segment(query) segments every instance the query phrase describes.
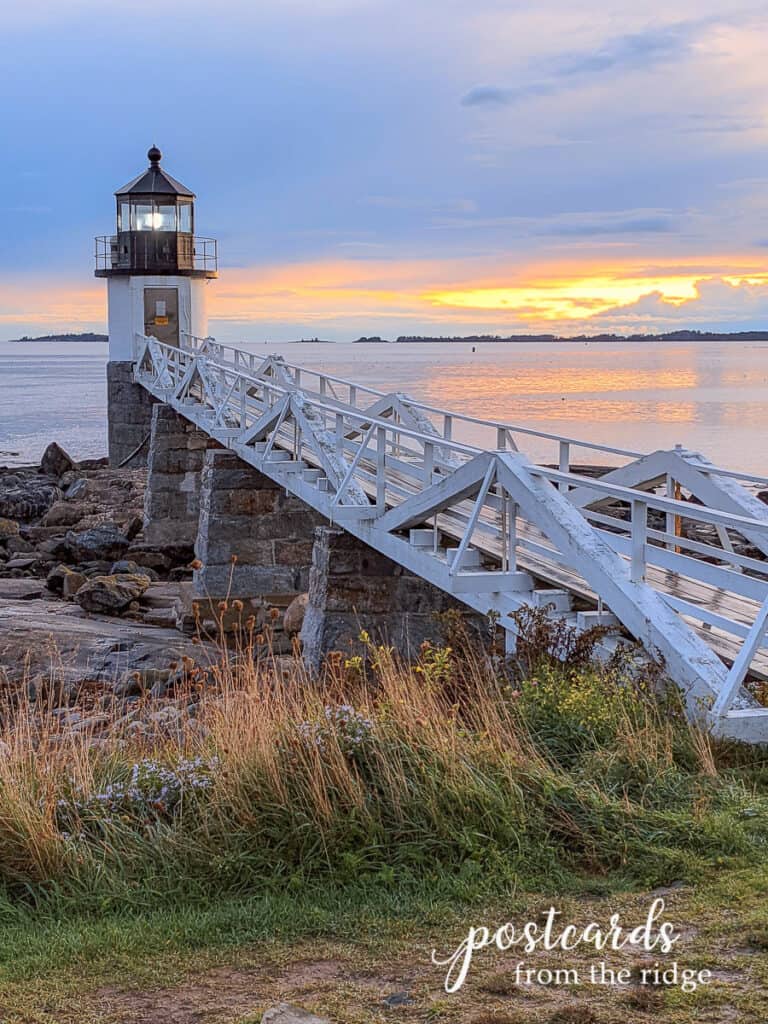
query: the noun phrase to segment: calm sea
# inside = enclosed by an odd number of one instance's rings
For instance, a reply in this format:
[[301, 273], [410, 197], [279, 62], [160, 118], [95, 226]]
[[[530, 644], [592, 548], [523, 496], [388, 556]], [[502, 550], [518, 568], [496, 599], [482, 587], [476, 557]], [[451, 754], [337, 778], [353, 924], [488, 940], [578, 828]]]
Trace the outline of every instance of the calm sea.
[[[768, 476], [768, 342], [747, 343], [499, 344], [450, 344], [351, 345], [347, 344], [241, 345], [260, 354], [276, 351], [289, 360], [355, 379], [380, 389], [404, 391], [437, 406], [620, 447], [641, 450], [672, 447], [676, 442], [703, 452], [715, 463]], [[0, 465], [36, 461], [47, 444], [55, 439], [76, 457], [98, 456], [106, 452], [105, 346], [97, 344], [13, 344], [0, 341]], [[551, 457], [552, 449], [531, 441], [530, 453], [534, 458]]]

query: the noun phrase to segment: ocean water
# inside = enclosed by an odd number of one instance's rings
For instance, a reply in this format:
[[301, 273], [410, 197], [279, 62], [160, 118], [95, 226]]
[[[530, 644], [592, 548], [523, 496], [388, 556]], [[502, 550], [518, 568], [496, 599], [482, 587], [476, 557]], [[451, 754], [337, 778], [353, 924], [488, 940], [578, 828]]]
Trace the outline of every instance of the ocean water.
[[[644, 451], [681, 445], [701, 451], [715, 463], [742, 471], [768, 475], [768, 342], [734, 343], [687, 343], [547, 344], [464, 344], [314, 344], [272, 345], [243, 343], [240, 347], [261, 354], [276, 352], [291, 362], [317, 368], [385, 390], [403, 391], [439, 407], [622, 448]], [[54, 439], [78, 458], [102, 455], [106, 450], [106, 344], [0, 343], [0, 465], [36, 461], [48, 443]], [[554, 446], [534, 438], [526, 449], [533, 458], [554, 458]], [[611, 461], [610, 457], [574, 451], [574, 461]], [[483, 444], [482, 431], [469, 428], [460, 438]]]

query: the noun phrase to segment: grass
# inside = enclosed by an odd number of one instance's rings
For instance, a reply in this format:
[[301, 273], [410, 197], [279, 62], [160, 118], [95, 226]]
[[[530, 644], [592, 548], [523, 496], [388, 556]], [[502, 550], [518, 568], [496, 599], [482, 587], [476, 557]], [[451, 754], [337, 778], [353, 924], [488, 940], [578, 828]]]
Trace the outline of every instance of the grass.
[[[73, 995], [120, 979], [121, 985], [158, 987], [225, 964], [271, 964], [264, 977], [320, 946], [333, 961], [364, 963], [371, 978], [389, 963], [413, 962], [413, 950], [471, 921], [502, 921], [557, 900], [577, 916], [609, 905], [641, 906], [634, 894], [672, 881], [685, 884], [690, 912], [723, 928], [721, 905], [694, 907], [699, 891], [721, 900], [731, 878], [764, 902], [768, 821], [768, 763], [765, 752], [714, 740], [687, 722], [675, 695], [658, 695], [658, 678], [636, 679], [629, 658], [594, 664], [589, 646], [537, 618], [511, 664], [475, 651], [449, 620], [446, 644], [424, 647], [416, 665], [402, 665], [391, 651], [367, 641], [366, 657], [332, 657], [322, 680], [308, 680], [297, 658], [289, 672], [270, 656], [268, 638], [245, 631], [239, 647], [205, 669], [188, 665], [180, 699], [195, 711], [177, 730], [159, 726], [140, 735], [120, 727], [118, 705], [104, 709], [112, 725], [95, 745], [89, 733], [65, 733], [45, 698], [8, 697], [2, 716], [5, 755], [0, 761], [0, 1005], [35, 1022], [46, 999], [64, 1021]], [[503, 976], [470, 997], [486, 1013], [498, 1014], [499, 1001], [516, 997]], [[421, 999], [418, 1020], [465, 1019], [437, 993]], [[742, 906], [745, 950], [766, 942], [766, 918]], [[624, 1014], [658, 1014], [654, 996], [628, 993]], [[434, 968], [420, 976], [425, 993], [435, 987]], [[666, 1008], [675, 1010], [675, 994], [664, 993]], [[545, 1012], [568, 1011], [552, 999]], [[239, 1020], [225, 1006], [221, 1020]]]

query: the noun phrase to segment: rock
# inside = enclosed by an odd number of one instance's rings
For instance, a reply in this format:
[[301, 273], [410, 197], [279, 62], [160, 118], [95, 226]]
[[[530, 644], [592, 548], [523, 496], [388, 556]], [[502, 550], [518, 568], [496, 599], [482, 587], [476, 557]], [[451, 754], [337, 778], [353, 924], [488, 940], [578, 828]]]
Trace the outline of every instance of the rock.
[[62, 537], [50, 537], [39, 544], [39, 550], [47, 554], [52, 558], [62, 562], [66, 562], [72, 558], [72, 552], [66, 540]]
[[151, 568], [160, 573], [166, 573], [173, 567], [173, 560], [164, 550], [142, 545], [132, 545], [127, 553], [132, 561], [141, 566], [147, 568]]
[[158, 626], [168, 628], [176, 628], [178, 619], [178, 614], [176, 610], [172, 608], [150, 608], [142, 611], [142, 621], [148, 625]]
[[50, 571], [46, 579], [46, 586], [52, 593], [63, 594], [64, 579], [74, 571], [64, 564], [60, 564]]
[[185, 582], [193, 580], [193, 570], [186, 567], [174, 567], [168, 574], [168, 578], [169, 582]]
[[75, 467], [75, 463], [71, 458], [56, 442], [52, 442], [46, 449], [41, 459], [41, 470], [47, 475], [53, 477], [58, 478]]
[[300, 1007], [286, 1002], [282, 1002], [265, 1011], [261, 1019], [261, 1024], [330, 1024], [327, 1018], [322, 1018]]
[[151, 713], [147, 716], [148, 721], [160, 726], [164, 726], [176, 724], [182, 719], [183, 715], [182, 711], [177, 707], [171, 705], [160, 709]]
[[87, 581], [87, 577], [82, 574], [75, 571], [72, 571], [64, 575], [63, 579], [62, 596], [66, 599], [74, 598], [75, 596]]
[[70, 532], [66, 534], [66, 541], [76, 560], [84, 562], [101, 559], [113, 561], [121, 558], [131, 543], [114, 523], [107, 522], [78, 533]]
[[124, 531], [129, 540], [134, 540], [142, 531], [144, 527], [143, 517], [138, 515], [132, 517], [127, 523], [124, 529]]
[[64, 495], [65, 501], [81, 500], [86, 497], [90, 489], [90, 484], [88, 480], [84, 478], [78, 478], [68, 486]]
[[74, 526], [82, 520], [96, 512], [95, 506], [81, 502], [62, 500], [54, 503], [45, 515], [42, 521], [43, 526]]
[[101, 731], [109, 725], [109, 719], [108, 715], [99, 714], [74, 722], [71, 726], [70, 731], [77, 734]]
[[15, 554], [25, 554], [33, 552], [35, 549], [33, 544], [20, 536], [13, 536], [8, 539], [5, 546], [7, 552]]
[[0, 579], [0, 600], [15, 601], [29, 601], [38, 599], [44, 596], [44, 586], [43, 581], [26, 578], [11, 578], [7, 579]]
[[17, 536], [20, 531], [19, 524], [13, 520], [5, 518], [0, 518], [0, 543], [6, 542], [10, 539]]
[[114, 686], [114, 695], [118, 697], [124, 697], [139, 696], [147, 690], [151, 690], [155, 686], [161, 687], [167, 684], [173, 673], [170, 669], [148, 668], [140, 671], [136, 670], [125, 673], [121, 679]]
[[414, 1000], [408, 992], [404, 991], [399, 991], [386, 996], [382, 1001], [384, 1006], [391, 1008], [395, 1008], [403, 1006], [407, 1006], [413, 1004]]
[[100, 576], [90, 579], [80, 588], [75, 597], [76, 601], [85, 611], [110, 615], [119, 615], [128, 610], [133, 602], [137, 600], [150, 584], [149, 577], [140, 575], [121, 575], [119, 576]]
[[37, 562], [38, 560], [35, 556], [22, 555], [14, 557], [7, 561], [6, 568], [10, 570], [16, 569], [21, 570], [27, 570], [32, 568]]
[[55, 501], [61, 497], [61, 490], [50, 480], [17, 476], [9, 476], [0, 481], [0, 517], [6, 517], [13, 520], [27, 521], [42, 517]]
[[285, 612], [283, 622], [283, 630], [291, 636], [300, 634], [303, 623], [308, 601], [308, 593], [304, 593], [297, 596], [288, 606]]
[[124, 559], [116, 562], [112, 565], [109, 574], [114, 575], [129, 574], [133, 575], [137, 574], [146, 575], [153, 581], [159, 580], [159, 575], [154, 569], [145, 566], [141, 566], [133, 560]]

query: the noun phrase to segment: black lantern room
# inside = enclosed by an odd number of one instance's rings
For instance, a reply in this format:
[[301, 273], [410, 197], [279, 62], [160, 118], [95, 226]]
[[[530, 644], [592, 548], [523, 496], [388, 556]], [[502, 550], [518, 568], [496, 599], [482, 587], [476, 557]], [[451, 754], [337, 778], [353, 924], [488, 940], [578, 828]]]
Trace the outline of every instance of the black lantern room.
[[103, 236], [96, 239], [96, 276], [105, 277], [116, 275], [175, 275], [213, 278], [217, 276], [216, 240], [194, 236], [194, 193], [172, 177], [160, 165], [162, 154], [154, 145], [148, 152], [149, 168], [115, 193], [117, 204], [117, 233], [113, 236]]

